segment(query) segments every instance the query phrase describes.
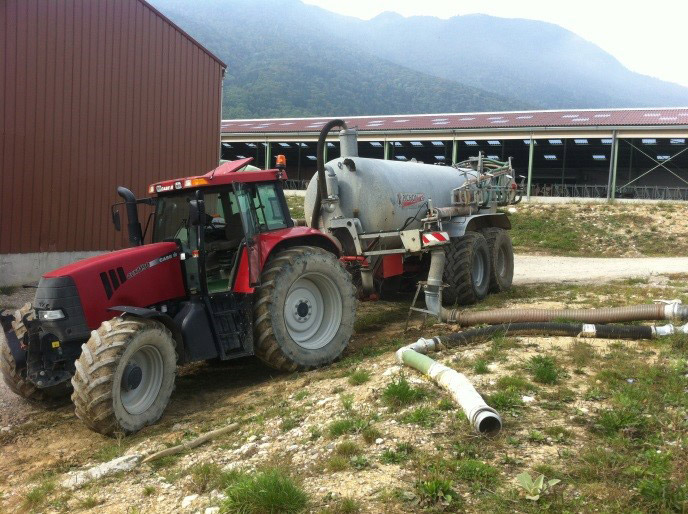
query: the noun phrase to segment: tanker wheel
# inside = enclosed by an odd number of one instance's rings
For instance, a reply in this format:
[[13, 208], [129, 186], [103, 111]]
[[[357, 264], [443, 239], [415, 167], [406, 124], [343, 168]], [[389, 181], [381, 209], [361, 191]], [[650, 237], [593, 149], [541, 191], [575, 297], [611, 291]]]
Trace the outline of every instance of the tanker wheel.
[[459, 304], [466, 305], [472, 304], [483, 299], [488, 295], [490, 286], [491, 264], [489, 246], [484, 236], [476, 232], [467, 232], [463, 237], [451, 239], [449, 244], [445, 246], [446, 260], [443, 281], [449, 286], [443, 289], [443, 303], [447, 305]]
[[173, 390], [176, 372], [176, 360], [175, 342], [169, 330], [162, 324], [153, 320], [129, 317], [123, 317], [104, 322], [97, 331], [93, 331], [89, 340], [82, 347], [82, 352], [76, 363], [76, 372], [72, 380], [74, 391], [72, 398], [77, 416], [92, 430], [107, 435], [120, 433], [129, 434], [154, 423], [161, 417], [168, 403]]
[[510, 290], [513, 281], [514, 267], [514, 256], [512, 243], [509, 234], [506, 230], [492, 227], [484, 229], [481, 231], [487, 242], [490, 250], [491, 260], [490, 291], [495, 292], [500, 292]]
[[257, 288], [254, 304], [254, 338], [256, 355], [272, 368], [288, 371], [310, 369], [329, 364], [337, 359], [347, 346], [353, 331], [356, 303], [356, 291], [350, 275], [332, 253], [317, 247], [302, 246], [289, 248], [280, 252], [266, 264], [261, 276], [261, 286]]
[[[45, 406], [51, 406], [64, 400], [68, 395], [71, 389], [68, 382], [45, 388], [38, 388], [26, 378], [26, 366], [18, 366], [8, 344], [4, 331], [0, 330], [0, 368], [5, 383], [14, 393], [32, 402], [41, 404]], [[28, 314], [33, 316], [33, 309], [30, 303], [26, 303], [23, 307], [15, 312], [14, 316], [15, 320], [12, 324], [12, 328], [21, 340], [32, 336], [23, 322], [23, 318]]]

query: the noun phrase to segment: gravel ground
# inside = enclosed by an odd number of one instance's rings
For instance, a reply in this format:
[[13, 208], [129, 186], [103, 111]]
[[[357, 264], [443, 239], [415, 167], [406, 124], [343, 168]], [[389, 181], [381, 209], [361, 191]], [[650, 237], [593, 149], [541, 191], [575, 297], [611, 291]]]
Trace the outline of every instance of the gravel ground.
[[648, 277], [652, 275], [683, 273], [688, 273], [688, 258], [682, 257], [610, 258], [593, 258], [516, 255], [515, 260], [515, 267], [514, 284], [550, 283], [555, 282], [578, 282], [578, 283], [607, 281], [635, 277]]

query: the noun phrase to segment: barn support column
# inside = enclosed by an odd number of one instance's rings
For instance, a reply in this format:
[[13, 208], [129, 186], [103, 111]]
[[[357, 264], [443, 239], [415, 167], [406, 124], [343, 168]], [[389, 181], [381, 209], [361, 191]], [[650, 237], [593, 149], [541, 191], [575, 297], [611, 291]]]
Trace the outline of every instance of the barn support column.
[[457, 163], [458, 153], [458, 142], [455, 137], [453, 141], [452, 152], [452, 165]]
[[611, 196], [612, 200], [615, 199], [616, 191], [616, 183], [618, 164], [618, 158], [619, 144], [617, 143], [614, 148], [613, 157], [613, 166], [612, 185]]
[[616, 179], [616, 174], [615, 155], [617, 151], [617, 133], [615, 129], [612, 133], [612, 139], [610, 151], [610, 155], [609, 174], [608, 179], [607, 200], [614, 200], [615, 194], [613, 189]]
[[389, 149], [390, 141], [389, 143], [385, 137], [384, 144], [384, 160], [389, 160]]
[[530, 136], [529, 145], [528, 172], [527, 177], [527, 201], [529, 201], [531, 196], [531, 189], [532, 179], [533, 165], [534, 143], [533, 135], [531, 132]]
[[265, 165], [264, 169], [266, 170], [270, 169], [271, 155], [271, 144], [270, 142], [266, 142], [265, 151]]

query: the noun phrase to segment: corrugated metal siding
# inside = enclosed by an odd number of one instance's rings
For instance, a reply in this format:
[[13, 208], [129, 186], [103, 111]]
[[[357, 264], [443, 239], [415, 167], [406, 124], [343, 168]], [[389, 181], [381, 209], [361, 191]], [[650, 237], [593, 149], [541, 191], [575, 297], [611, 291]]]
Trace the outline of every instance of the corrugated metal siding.
[[138, 196], [145, 195], [148, 184], [165, 178], [201, 174], [217, 165], [223, 64], [141, 0], [3, 0], [0, 4], [0, 164], [0, 253], [22, 253], [44, 251], [104, 250], [126, 246], [125, 234], [116, 234], [109, 218], [109, 206], [120, 200], [115, 191], [117, 184], [129, 187]]

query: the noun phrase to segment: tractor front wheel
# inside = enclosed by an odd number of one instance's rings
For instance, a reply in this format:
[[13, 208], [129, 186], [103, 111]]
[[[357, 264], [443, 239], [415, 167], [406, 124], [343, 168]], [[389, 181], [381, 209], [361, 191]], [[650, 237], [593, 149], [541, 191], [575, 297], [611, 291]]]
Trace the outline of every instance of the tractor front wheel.
[[107, 435], [120, 433], [129, 434], [154, 423], [161, 417], [168, 403], [174, 387], [176, 371], [176, 359], [175, 342], [169, 330], [158, 321], [129, 317], [123, 317], [104, 322], [97, 331], [93, 331], [89, 340], [82, 347], [82, 352], [76, 363], [76, 372], [72, 380], [74, 391], [72, 398], [77, 416], [92, 430]]
[[338, 358], [347, 346], [353, 331], [356, 303], [356, 292], [350, 275], [333, 254], [321, 248], [304, 246], [289, 248], [277, 254], [268, 262], [261, 275], [261, 286], [257, 288], [254, 307], [255, 354], [271, 367], [288, 371], [313, 368], [329, 364]]

